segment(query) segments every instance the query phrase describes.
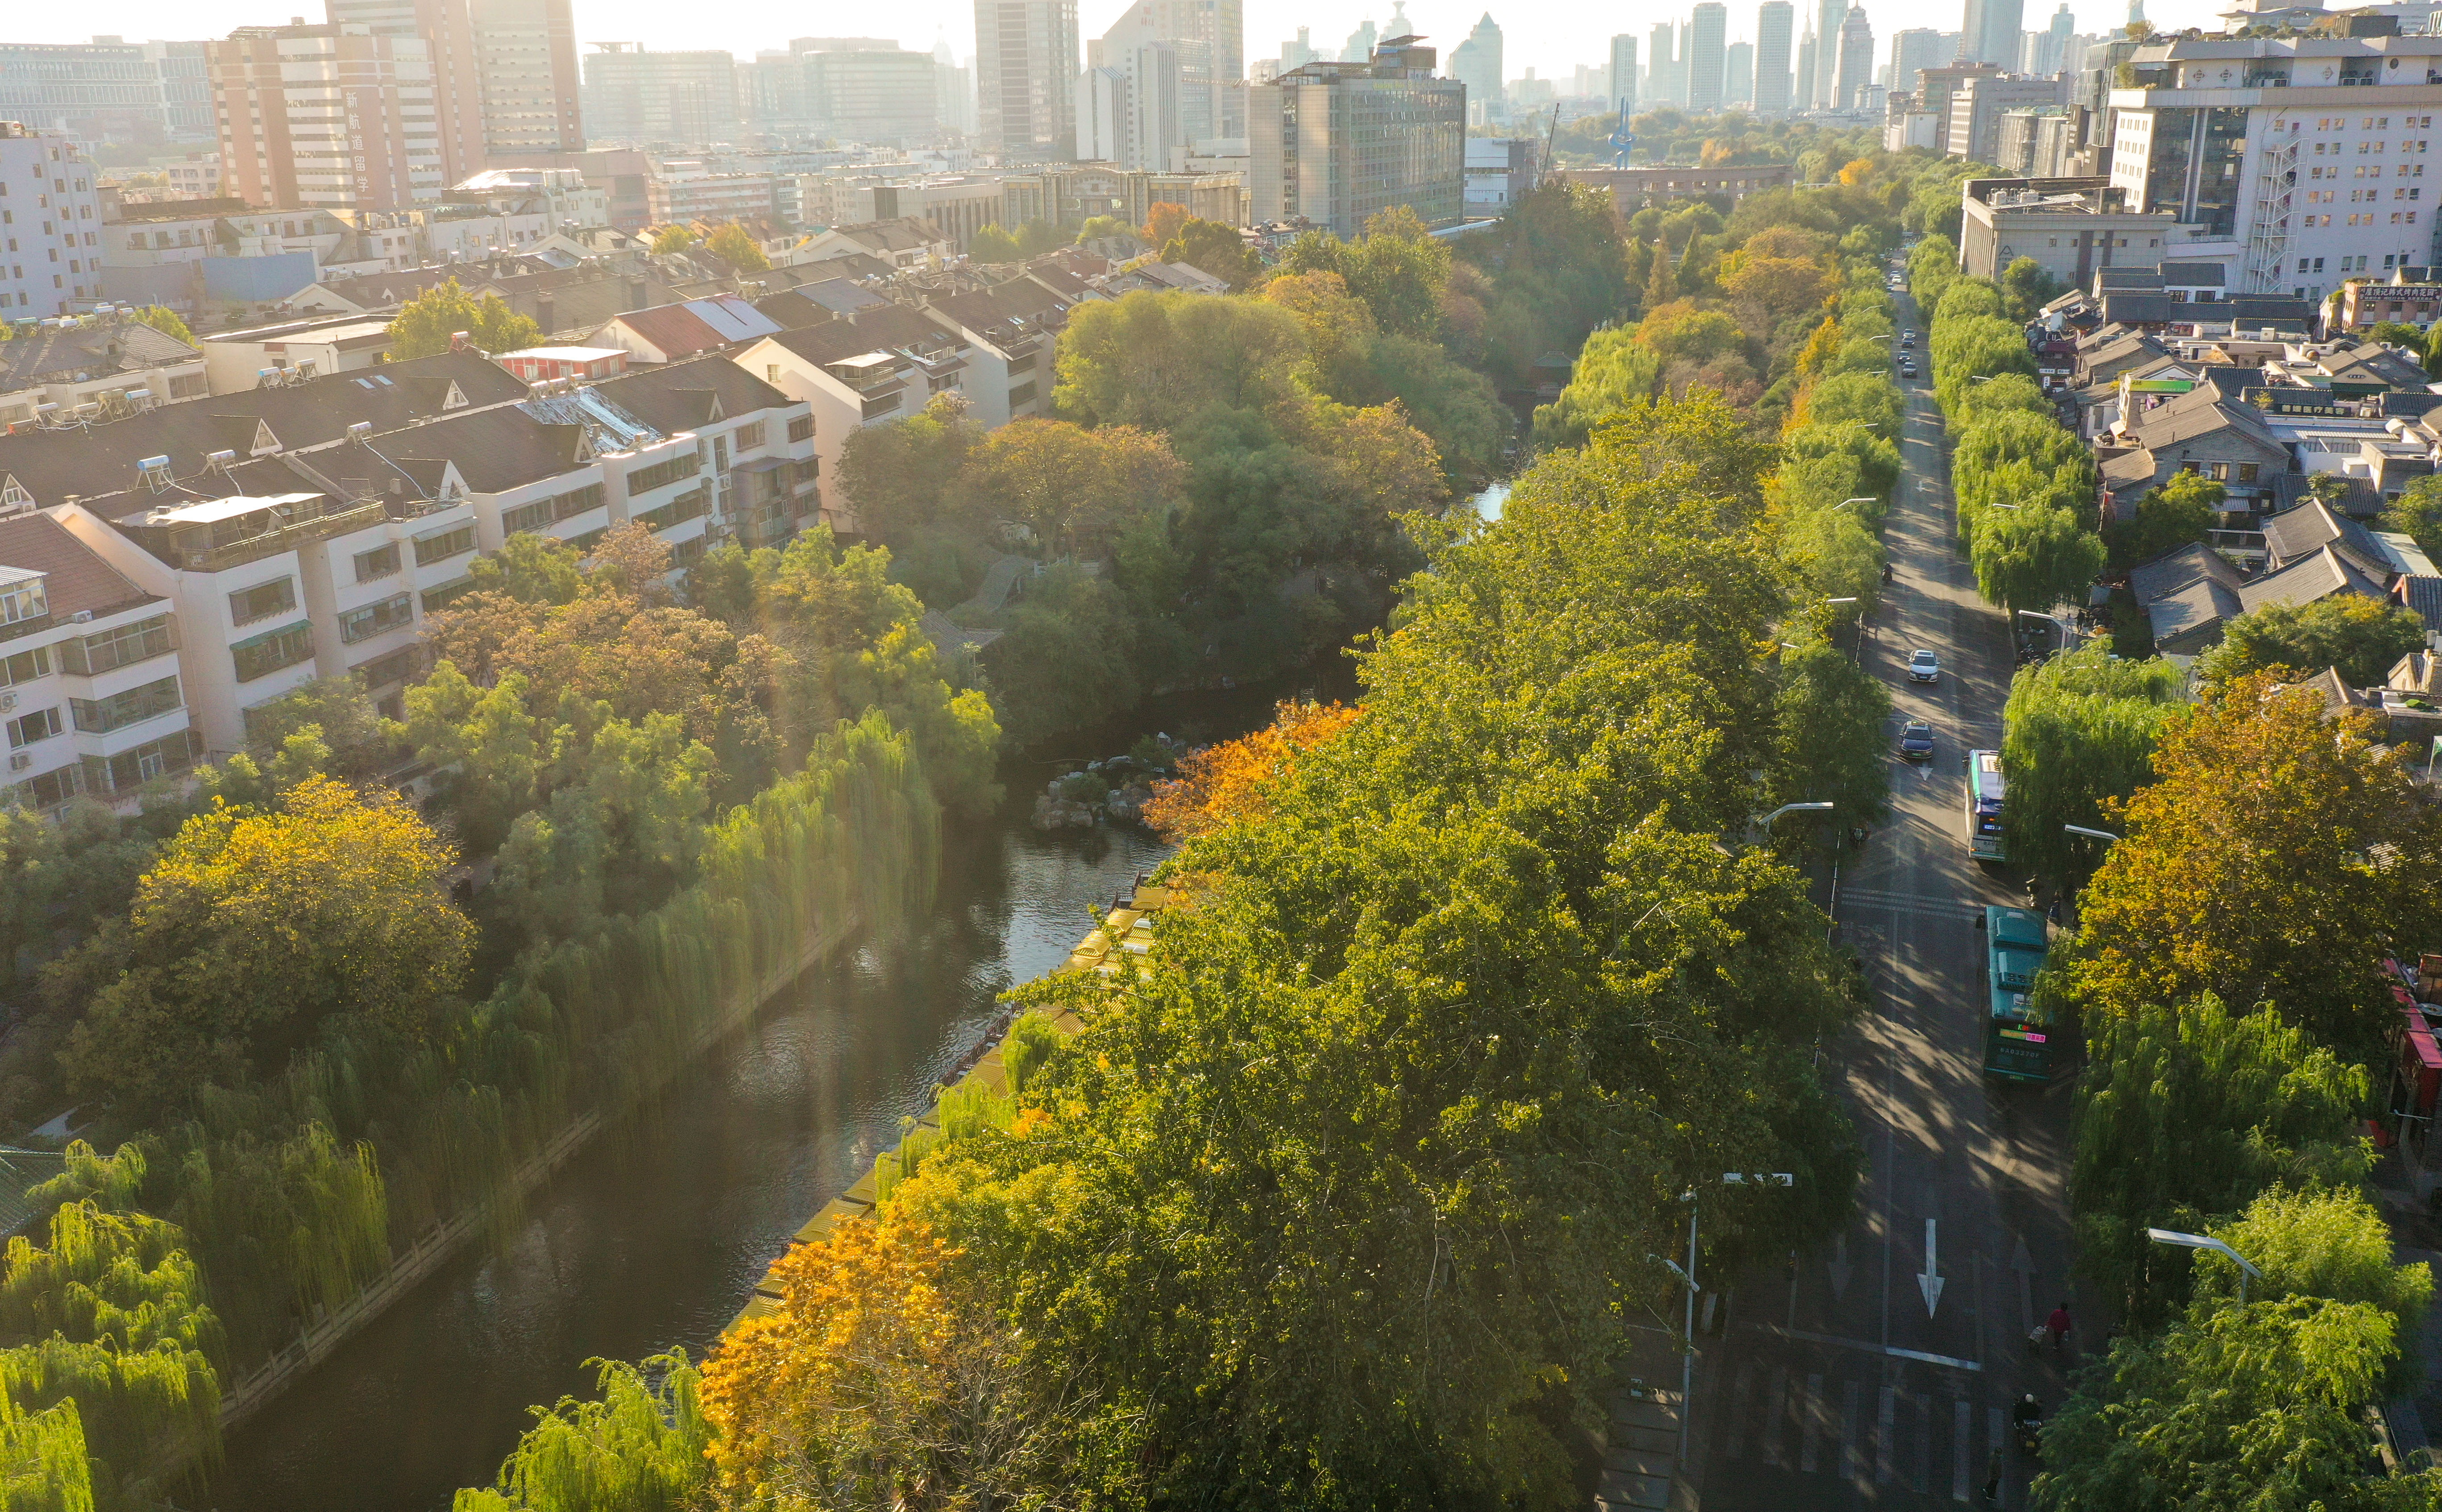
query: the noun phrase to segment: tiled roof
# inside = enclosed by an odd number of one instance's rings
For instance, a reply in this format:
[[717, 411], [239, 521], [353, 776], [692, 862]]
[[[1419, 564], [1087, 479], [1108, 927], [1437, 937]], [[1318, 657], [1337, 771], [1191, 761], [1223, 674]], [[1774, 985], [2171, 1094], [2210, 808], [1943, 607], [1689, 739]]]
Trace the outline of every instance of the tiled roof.
[[2177, 287], [2219, 287], [2225, 283], [2226, 270], [2222, 263], [2167, 260], [2160, 265], [2160, 281], [2163, 285]]
[[2327, 547], [2245, 585], [2239, 594], [2245, 613], [2272, 606], [2293, 607], [2315, 602], [2343, 592], [2382, 598], [2382, 585]]
[[226, 449], [248, 458], [264, 432], [285, 450], [326, 446], [343, 439], [349, 425], [362, 421], [384, 432], [442, 412], [453, 389], [472, 410], [524, 399], [529, 386], [477, 353], [443, 355], [324, 376], [277, 389], [258, 389], [164, 406], [133, 417], [91, 426], [0, 437], [0, 482], [13, 477], [43, 507], [60, 503], [70, 493], [91, 497], [134, 486], [141, 460], [165, 455], [180, 479], [201, 471], [210, 453]]
[[929, 300], [926, 307], [940, 317], [977, 333], [1016, 319], [1041, 324], [1066, 311], [1068, 301], [1029, 278], [1007, 282], [983, 291], [938, 296]]
[[155, 600], [50, 517], [37, 512], [0, 519], [0, 565], [44, 573], [49, 611], [56, 622], [84, 610], [99, 615]]
[[598, 392], [627, 411], [667, 435], [709, 424], [712, 404], [717, 399], [721, 415], [733, 419], [766, 409], [788, 407], [795, 401], [723, 356], [709, 356], [685, 362], [637, 369], [595, 386]]
[[2367, 574], [2386, 581], [2393, 572], [2385, 550], [2363, 525], [2336, 514], [2326, 503], [2310, 497], [2303, 505], [2268, 518], [2262, 524], [2269, 564], [2275, 569], [2330, 546]]
[[2158, 644], [2168, 642], [2177, 637], [2230, 620], [2243, 611], [2238, 593], [2211, 578], [2195, 578], [2143, 604], [2153, 637]]
[[419, 462], [454, 464], [469, 488], [485, 494], [501, 492], [556, 476], [585, 465], [578, 455], [586, 434], [581, 425], [543, 423], [515, 405], [444, 419], [371, 438], [372, 448], [408, 469]]
[[902, 251], [918, 249], [944, 239], [928, 222], [915, 217], [898, 217], [892, 219], [833, 227], [834, 233], [878, 250]]
[[644, 342], [660, 351], [668, 360], [690, 356], [730, 344], [727, 338], [684, 305], [667, 305], [647, 309], [623, 312], [611, 319]]
[[97, 377], [201, 360], [197, 349], [143, 324], [131, 320], [120, 323], [40, 331], [0, 343], [0, 392], [69, 378], [79, 373]]
[[933, 319], [916, 311], [894, 306], [860, 314], [853, 321], [844, 319], [775, 335], [769, 338], [817, 366], [881, 350], [932, 342], [950, 333]]
[[2418, 616], [2426, 625], [2429, 634], [2442, 633], [2442, 576], [2408, 575], [2396, 580], [2392, 587], [2392, 596]]
[[2218, 553], [2200, 543], [2189, 543], [2136, 567], [2130, 571], [2130, 591], [2141, 606], [2162, 597], [2190, 583], [2205, 579], [2233, 592], [2245, 583], [2245, 574]]

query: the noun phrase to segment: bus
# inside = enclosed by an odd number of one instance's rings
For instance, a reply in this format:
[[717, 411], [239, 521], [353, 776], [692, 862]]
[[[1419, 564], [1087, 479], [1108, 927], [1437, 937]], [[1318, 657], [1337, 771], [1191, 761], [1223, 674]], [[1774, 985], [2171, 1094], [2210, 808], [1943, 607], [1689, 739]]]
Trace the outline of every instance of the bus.
[[1988, 904], [1978, 924], [1986, 935], [1984, 983], [1987, 1005], [1987, 1030], [1983, 1065], [1984, 1074], [2012, 1080], [2048, 1081], [2051, 1071], [2052, 1026], [2032, 1002], [2032, 988], [2048, 952], [2046, 918], [2033, 910]]
[[2003, 811], [2005, 784], [1997, 750], [1975, 750], [1965, 757], [1965, 826], [1971, 855], [1977, 862], [1999, 863], [2007, 860], [2003, 835]]

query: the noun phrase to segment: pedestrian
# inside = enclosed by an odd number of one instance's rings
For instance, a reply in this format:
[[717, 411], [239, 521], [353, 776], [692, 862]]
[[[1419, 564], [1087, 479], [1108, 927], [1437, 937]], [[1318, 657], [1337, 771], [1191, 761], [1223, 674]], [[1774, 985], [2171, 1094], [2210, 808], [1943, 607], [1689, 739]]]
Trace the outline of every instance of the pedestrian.
[[2048, 908], [2048, 917], [2051, 924], [2057, 928], [2063, 921], [2062, 902], [2056, 895]]
[[2072, 1321], [2066, 1301], [2061, 1301], [2047, 1320], [2045, 1326], [2050, 1335], [2055, 1355], [2065, 1353], [2065, 1342], [2072, 1327]]
[[1982, 1497], [1988, 1503], [1996, 1503], [1999, 1495], [2000, 1483], [2003, 1471], [2003, 1459], [1996, 1446], [1988, 1456], [1988, 1476], [1982, 1487]]

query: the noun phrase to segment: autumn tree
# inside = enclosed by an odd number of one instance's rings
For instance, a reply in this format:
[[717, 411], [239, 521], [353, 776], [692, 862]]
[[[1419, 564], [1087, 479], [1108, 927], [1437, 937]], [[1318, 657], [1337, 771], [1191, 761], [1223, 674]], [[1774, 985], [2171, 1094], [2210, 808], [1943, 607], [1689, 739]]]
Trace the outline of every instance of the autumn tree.
[[2187, 1001], [2207, 993], [2242, 1010], [2264, 1004], [2349, 1057], [2375, 1055], [2396, 1008], [2375, 970], [2396, 939], [2435, 938], [2437, 906], [2426, 880], [2442, 861], [2442, 817], [2418, 798], [2411, 753], [2380, 745], [2363, 715], [2328, 719], [2322, 696], [2309, 689], [2276, 690], [2269, 674], [2233, 681], [2214, 701], [2181, 710], [2163, 724], [2152, 761], [2158, 780], [2104, 810], [2124, 839], [2113, 845], [2081, 899], [2081, 926], [2070, 948], [2055, 952], [2058, 986], [2089, 1015], [2132, 1015], [2148, 1004]]
[[2271, 605], [2233, 619], [2225, 627], [2222, 644], [2198, 661], [2200, 676], [2211, 685], [2262, 669], [2280, 668], [2292, 678], [2304, 678], [2330, 668], [2352, 687], [2378, 686], [2400, 658], [2426, 647], [2424, 622], [2414, 612], [2376, 597], [2341, 593], [2302, 605]]
[[1234, 227], [1200, 219], [1183, 221], [1176, 234], [1159, 246], [1162, 261], [1189, 264], [1223, 281], [1233, 291], [1246, 289], [1262, 272], [1262, 263]]
[[126, 921], [106, 929], [55, 972], [54, 984], [69, 996], [89, 986], [92, 998], [66, 1048], [65, 1065], [80, 1094], [134, 1113], [162, 1109], [208, 1078], [233, 1080], [261, 1059], [299, 1043], [325, 1017], [344, 1012], [377, 1029], [412, 1038], [425, 1032], [434, 1000], [457, 986], [472, 943], [472, 928], [446, 897], [451, 851], [395, 793], [358, 791], [319, 775], [289, 789], [274, 811], [255, 813], [221, 806], [189, 820], [145, 875]]
[[1271, 724], [1244, 737], [1190, 753], [1178, 764], [1178, 776], [1157, 785], [1154, 800], [1145, 807], [1145, 823], [1177, 841], [1208, 833], [1227, 825], [1260, 818], [1267, 811], [1267, 788], [1290, 774], [1302, 754], [1339, 735], [1358, 715], [1355, 706], [1283, 701]]
[[491, 355], [538, 345], [548, 336], [533, 319], [515, 314], [497, 294], [486, 294], [480, 302], [452, 278], [409, 300], [391, 321], [388, 360], [403, 361], [447, 352], [454, 333], [465, 333], [476, 349]]
[[659, 228], [653, 235], [649, 248], [652, 254], [658, 256], [682, 253], [698, 244], [699, 238], [692, 227], [683, 223], [671, 223]]
[[165, 306], [155, 304], [143, 307], [135, 312], [131, 318], [178, 341], [192, 345], [194, 339], [192, 333], [185, 320], [174, 311]]
[[742, 223], [731, 221], [717, 228], [705, 242], [706, 250], [727, 262], [739, 272], [754, 273], [768, 271], [772, 263], [750, 230]]
[[1166, 202], [1153, 205], [1139, 235], [1149, 246], [1161, 247], [1178, 236], [1182, 227], [1194, 218], [1185, 205]]
[[1139, 519], [1166, 517], [1184, 481], [1184, 469], [1162, 437], [1122, 424], [1088, 429], [1058, 419], [1021, 419], [988, 434], [975, 450], [958, 484], [973, 501], [970, 512], [1022, 521], [1059, 554], [1095, 556]]

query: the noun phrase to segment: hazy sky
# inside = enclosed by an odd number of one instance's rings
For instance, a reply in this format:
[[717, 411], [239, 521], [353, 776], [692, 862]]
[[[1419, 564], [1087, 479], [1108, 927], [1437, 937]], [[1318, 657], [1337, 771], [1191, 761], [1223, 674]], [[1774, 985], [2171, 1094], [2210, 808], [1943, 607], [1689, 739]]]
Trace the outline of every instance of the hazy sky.
[[[586, 40], [638, 40], [656, 47], [724, 47], [743, 55], [804, 35], [893, 35], [910, 47], [928, 48], [941, 36], [963, 57], [973, 51], [973, 0], [900, 0], [880, 9], [829, 3], [800, 7], [643, 0], [575, 0], [579, 37]], [[1650, 24], [1686, 13], [1689, 0], [1670, 5], [1645, 0], [1593, 20], [1583, 4], [1505, 4], [1499, 0], [1413, 0], [1405, 12], [1412, 26], [1447, 51], [1488, 7], [1504, 32], [1505, 71], [1515, 79], [1529, 67], [1566, 82], [1574, 65], [1601, 64], [1612, 33], [1624, 30], [1643, 39]], [[277, 24], [319, 0], [100, 0], [91, 8], [25, 5], [0, 25], [0, 41], [79, 42], [99, 31], [136, 40], [222, 35], [240, 25]], [[1334, 54], [1362, 19], [1388, 22], [1389, 0], [1246, 0], [1246, 49], [1248, 60], [1277, 56], [1281, 43], [1305, 25], [1317, 48]], [[1868, 0], [1877, 38], [1909, 27], [1960, 27], [1962, 0]], [[2220, 6], [2202, 0], [2148, 0], [2147, 16], [2159, 27], [2203, 26], [2214, 29]], [[2121, 26], [2125, 17], [2125, 0], [2070, 0], [2082, 33]], [[1081, 31], [1098, 36], [1126, 9], [1128, 0], [1081, 0]], [[1753, 3], [1732, 3], [1732, 39], [1753, 37]], [[2039, 30], [2060, 0], [2026, 0], [2026, 27]]]

